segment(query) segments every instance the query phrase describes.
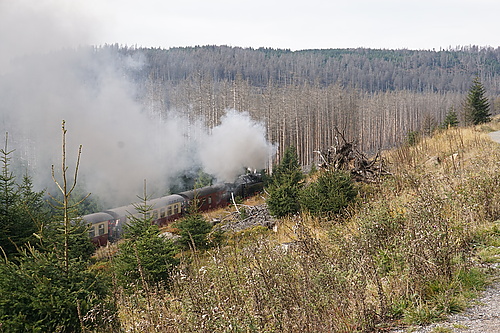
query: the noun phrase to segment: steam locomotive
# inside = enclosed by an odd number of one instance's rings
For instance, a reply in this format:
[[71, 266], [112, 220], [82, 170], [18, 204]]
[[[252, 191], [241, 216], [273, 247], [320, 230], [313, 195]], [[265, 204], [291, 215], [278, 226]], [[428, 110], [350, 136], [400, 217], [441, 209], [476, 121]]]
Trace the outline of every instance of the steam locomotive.
[[[251, 173], [240, 176], [234, 183], [221, 183], [201, 188], [169, 195], [148, 201], [147, 204], [153, 208], [146, 213], [146, 217], [151, 218], [154, 223], [160, 226], [165, 226], [183, 216], [186, 212], [189, 206], [196, 202], [199, 211], [206, 211], [229, 205], [233, 197], [245, 198], [263, 190], [263, 181], [261, 175], [256, 173]], [[89, 236], [94, 244], [101, 246], [105, 245], [109, 242], [119, 239], [123, 231], [123, 226], [130, 222], [131, 217], [142, 217], [137, 210], [138, 204], [133, 204], [116, 208], [83, 216], [82, 219], [89, 224]]]

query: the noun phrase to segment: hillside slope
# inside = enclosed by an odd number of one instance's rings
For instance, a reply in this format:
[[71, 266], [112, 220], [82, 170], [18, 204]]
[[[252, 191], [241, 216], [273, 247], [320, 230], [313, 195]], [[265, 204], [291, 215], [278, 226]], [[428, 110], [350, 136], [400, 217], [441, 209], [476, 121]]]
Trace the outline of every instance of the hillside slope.
[[[148, 331], [161, 330], [167, 332], [223, 332], [238, 331], [261, 332], [338, 332], [342, 333], [384, 331], [396, 326], [403, 327], [410, 333], [414, 326], [442, 321], [452, 313], [463, 312], [494, 278], [493, 269], [500, 261], [500, 146], [489, 138], [488, 133], [500, 129], [500, 122], [496, 119], [489, 124], [472, 128], [451, 128], [423, 138], [413, 146], [405, 146], [383, 153], [392, 174], [379, 183], [359, 185], [360, 201], [343, 214], [317, 218], [304, 213], [277, 220], [273, 230], [262, 226], [226, 232], [220, 247], [204, 252], [184, 253], [183, 263], [168, 287], [137, 290], [136, 296], [120, 295], [118, 305], [124, 329]], [[137, 303], [137, 295], [149, 302]], [[491, 289], [492, 295], [497, 295], [496, 289]]]

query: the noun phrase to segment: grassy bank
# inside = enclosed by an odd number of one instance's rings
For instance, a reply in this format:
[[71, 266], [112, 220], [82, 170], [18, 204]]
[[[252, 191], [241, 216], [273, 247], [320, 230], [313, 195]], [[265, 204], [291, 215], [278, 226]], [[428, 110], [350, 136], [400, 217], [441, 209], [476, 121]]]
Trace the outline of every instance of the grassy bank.
[[[488, 131], [500, 129], [500, 124], [496, 120], [484, 127], [449, 129], [420, 140], [416, 145], [404, 147], [385, 153], [388, 168], [393, 174], [378, 184], [361, 185], [359, 201], [340, 217], [320, 219], [305, 215], [279, 220], [276, 232], [260, 227], [230, 235], [219, 249], [186, 255], [169, 288], [150, 287], [137, 290], [134, 295], [117, 294], [121, 320], [127, 332], [367, 332], [398, 324], [419, 324], [438, 320], [447, 314], [463, 310], [471, 298], [488, 283], [489, 264], [497, 262], [500, 240], [500, 178], [500, 144], [490, 141]], [[282, 246], [283, 241], [292, 244], [286, 247]]]

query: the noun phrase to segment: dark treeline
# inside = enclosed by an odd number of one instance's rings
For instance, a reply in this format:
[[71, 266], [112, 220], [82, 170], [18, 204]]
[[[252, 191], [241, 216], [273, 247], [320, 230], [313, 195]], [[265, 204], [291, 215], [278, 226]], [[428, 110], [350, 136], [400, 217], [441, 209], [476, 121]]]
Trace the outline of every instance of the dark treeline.
[[357, 142], [363, 151], [372, 152], [399, 144], [404, 141], [409, 133], [414, 131], [427, 132], [438, 126], [451, 109], [459, 114], [466, 94], [474, 78], [479, 76], [491, 101], [493, 115], [500, 90], [500, 48], [461, 47], [436, 51], [354, 49], [336, 49], [293, 51], [262, 48], [257, 49], [221, 46], [208, 46], [166, 49], [149, 49], [112, 45], [95, 49], [97, 53], [110, 50], [124, 59], [134, 59], [143, 65], [127, 68], [127, 73], [137, 84], [139, 98], [151, 113], [163, 115], [174, 110], [183, 112], [193, 119], [204, 118], [208, 126], [215, 126], [226, 109], [231, 108], [248, 113], [266, 124], [270, 141], [277, 143], [279, 160], [286, 147], [292, 145], [296, 147], [302, 164], [309, 165], [318, 157], [312, 152], [335, 144], [335, 127], [340, 128], [347, 138]]

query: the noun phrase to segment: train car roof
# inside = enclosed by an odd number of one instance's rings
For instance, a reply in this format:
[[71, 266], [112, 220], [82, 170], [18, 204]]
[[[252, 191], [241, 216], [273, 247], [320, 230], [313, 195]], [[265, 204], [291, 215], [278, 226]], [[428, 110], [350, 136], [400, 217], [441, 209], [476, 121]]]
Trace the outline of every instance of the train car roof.
[[[146, 201], [147, 206], [152, 206], [152, 210], [153, 210], [173, 204], [186, 200], [180, 195], [174, 194], [175, 195], [170, 195]], [[127, 216], [134, 215], [138, 213], [136, 207], [142, 203], [137, 203], [129, 205], [110, 209], [106, 211], [115, 216], [115, 218], [119, 218]]]
[[82, 217], [83, 220], [89, 223], [95, 224], [96, 223], [97, 223], [114, 219], [115, 218], [111, 215], [107, 213], [103, 212], [99, 212], [97, 213], [89, 214]]
[[166, 196], [155, 199], [150, 200], [148, 204], [153, 205], [153, 209], [159, 209], [157, 208], [162, 207], [166, 206], [180, 202], [184, 202], [185, 198], [177, 194], [174, 194]]
[[218, 183], [211, 186], [208, 186], [197, 189], [192, 190], [179, 193], [181, 195], [189, 199], [190, 200], [194, 199], [195, 196], [202, 197], [209, 195], [213, 193], [219, 192], [226, 189], [227, 185], [222, 183]]

